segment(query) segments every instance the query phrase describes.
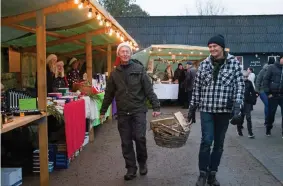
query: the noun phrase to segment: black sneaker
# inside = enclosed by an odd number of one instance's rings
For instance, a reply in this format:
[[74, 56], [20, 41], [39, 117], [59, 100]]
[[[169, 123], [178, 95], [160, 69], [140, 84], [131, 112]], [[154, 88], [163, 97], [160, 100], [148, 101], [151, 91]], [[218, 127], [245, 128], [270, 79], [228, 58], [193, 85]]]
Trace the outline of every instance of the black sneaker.
[[200, 176], [198, 178], [197, 183], [196, 181], [196, 186], [206, 186], [207, 176], [206, 172], [200, 172]]
[[242, 130], [241, 129], [237, 129], [237, 132], [238, 136], [243, 136]]
[[252, 133], [251, 132], [248, 136], [248, 138], [253, 138], [251, 139], [255, 138], [254, 134]]
[[127, 171], [126, 175], [124, 176], [124, 180], [132, 180], [136, 177], [136, 173], [137, 169], [135, 168], [129, 168]]
[[211, 171], [208, 175], [207, 182], [208, 185], [211, 186], [220, 186], [220, 183], [217, 181], [216, 176], [216, 172], [215, 171]]
[[266, 136], [269, 136], [267, 137], [271, 136], [271, 129], [266, 129]]
[[147, 164], [141, 164], [143, 165], [139, 165], [139, 172], [141, 176], [142, 174], [142, 176], [147, 174], [148, 170], [147, 168]]

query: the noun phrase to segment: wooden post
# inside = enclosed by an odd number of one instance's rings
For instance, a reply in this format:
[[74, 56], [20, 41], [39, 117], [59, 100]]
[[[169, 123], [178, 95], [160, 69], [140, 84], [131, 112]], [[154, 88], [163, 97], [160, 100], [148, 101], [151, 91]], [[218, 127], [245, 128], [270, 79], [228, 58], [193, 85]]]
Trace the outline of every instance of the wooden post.
[[[46, 75], [46, 22], [45, 17], [42, 10], [40, 10], [36, 12], [36, 31], [37, 53], [37, 83], [38, 91], [37, 89], [38, 95], [38, 106], [39, 110], [46, 112], [47, 108], [47, 98]], [[47, 121], [46, 117], [44, 117], [39, 124], [39, 132], [38, 130], [39, 138], [40, 161], [40, 186], [48, 186], [49, 184], [49, 179], [48, 156], [48, 138]]]
[[86, 57], [87, 75], [88, 79], [90, 82], [91, 84], [92, 82], [92, 39], [90, 34], [86, 34], [86, 47], [85, 45], [86, 53]]
[[[89, 80], [92, 85], [92, 39], [90, 34], [86, 34], [86, 43], [85, 47], [86, 55], [87, 76], [88, 82]], [[92, 123], [90, 123], [89, 130], [89, 138], [90, 142], [93, 142], [94, 140], [94, 132], [93, 128]]]
[[[112, 48], [110, 44], [108, 44], [107, 49], [107, 69], [108, 77], [109, 77], [112, 70], [112, 57], [111, 59], [112, 55]], [[112, 103], [110, 106], [110, 114], [109, 119], [112, 119]]]

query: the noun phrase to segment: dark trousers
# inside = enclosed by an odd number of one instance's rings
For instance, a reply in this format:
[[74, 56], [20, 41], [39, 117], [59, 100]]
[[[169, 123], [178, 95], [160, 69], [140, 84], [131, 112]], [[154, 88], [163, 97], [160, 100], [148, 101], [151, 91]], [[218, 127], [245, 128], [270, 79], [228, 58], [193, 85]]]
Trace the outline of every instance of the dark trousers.
[[[200, 113], [201, 121], [201, 126], [202, 136], [199, 154], [199, 170], [207, 172], [208, 171], [218, 171], [218, 167], [222, 156], [225, 137], [228, 127], [231, 114], [229, 113], [212, 113], [202, 112]], [[214, 142], [213, 147], [211, 153], [211, 147], [213, 142]]]
[[194, 91], [189, 91], [187, 92], [188, 98], [188, 104], [189, 106], [192, 98], [192, 92]]
[[[273, 128], [273, 124], [275, 119], [275, 115], [277, 110], [278, 104], [281, 108], [282, 125], [282, 131], [283, 129], [283, 97], [272, 97], [268, 99], [268, 122], [266, 127], [268, 128], [266, 129], [271, 129]], [[283, 130], [282, 133], [283, 135]]]
[[268, 121], [267, 122], [268, 116], [268, 98], [265, 92], [261, 93], [260, 94], [260, 98], [264, 104], [264, 108], [265, 118], [265, 125], [266, 125]]
[[252, 104], [244, 103], [244, 106], [242, 114], [241, 113], [242, 119], [242, 123], [236, 127], [238, 127], [238, 130], [242, 130], [244, 121], [245, 116], [246, 118], [248, 131], [250, 135], [254, 134], [252, 132], [252, 127], [251, 112], [253, 110], [253, 106]]
[[[146, 113], [135, 113], [137, 114], [127, 115], [118, 115], [118, 129], [120, 134], [122, 146], [122, 150], [123, 156], [125, 160], [126, 166], [127, 169], [132, 168], [137, 168], [136, 163], [136, 155], [137, 153], [137, 160], [139, 164], [145, 164], [147, 159], [146, 137]], [[136, 154], [135, 153], [133, 145], [133, 141], [135, 141], [136, 150]]]

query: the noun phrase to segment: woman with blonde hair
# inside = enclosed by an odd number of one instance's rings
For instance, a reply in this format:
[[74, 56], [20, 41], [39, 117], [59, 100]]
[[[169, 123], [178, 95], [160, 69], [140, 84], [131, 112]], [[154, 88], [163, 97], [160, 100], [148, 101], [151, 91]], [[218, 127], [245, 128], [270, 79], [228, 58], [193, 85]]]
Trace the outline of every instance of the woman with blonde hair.
[[[50, 54], [46, 59], [46, 79], [47, 93], [49, 93], [53, 92], [52, 84], [53, 84], [55, 69], [57, 60], [57, 56], [54, 54]], [[35, 87], [37, 90], [37, 75], [36, 73], [36, 78]]]
[[56, 63], [55, 70], [55, 76], [52, 86], [54, 92], [56, 92], [58, 88], [67, 88], [68, 86], [67, 78], [66, 77], [64, 73], [64, 63], [63, 61], [59, 61]]

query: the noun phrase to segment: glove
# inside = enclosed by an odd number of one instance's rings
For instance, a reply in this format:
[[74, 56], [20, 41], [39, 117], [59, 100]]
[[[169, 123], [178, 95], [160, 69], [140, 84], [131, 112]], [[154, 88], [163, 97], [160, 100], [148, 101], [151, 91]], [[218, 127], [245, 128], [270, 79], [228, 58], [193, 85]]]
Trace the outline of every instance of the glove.
[[242, 105], [239, 103], [235, 103], [234, 108], [233, 116], [231, 120], [230, 121], [231, 124], [234, 125], [240, 125], [242, 122], [242, 118], [241, 113]]
[[195, 114], [197, 107], [193, 105], [190, 105], [188, 115], [188, 123], [196, 123]]

